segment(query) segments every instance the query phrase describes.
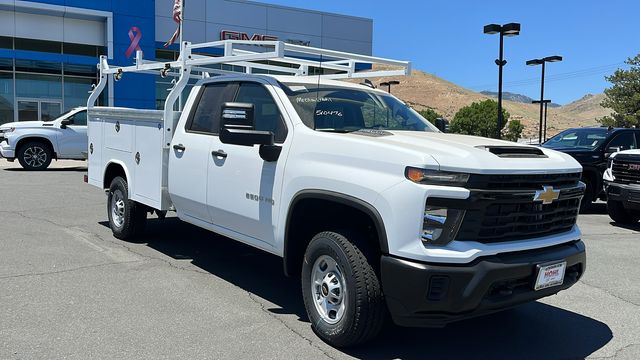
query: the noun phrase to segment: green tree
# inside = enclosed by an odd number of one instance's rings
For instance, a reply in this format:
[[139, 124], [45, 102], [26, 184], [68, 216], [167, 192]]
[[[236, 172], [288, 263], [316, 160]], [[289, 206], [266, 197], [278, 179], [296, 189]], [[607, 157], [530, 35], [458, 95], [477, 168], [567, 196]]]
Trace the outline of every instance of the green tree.
[[604, 126], [625, 127], [640, 126], [640, 53], [633, 58], [629, 58], [624, 62], [630, 67], [627, 69], [618, 69], [612, 75], [605, 77], [613, 86], [604, 90], [605, 98], [601, 103], [602, 106], [613, 110], [613, 114], [597, 120]]
[[418, 111], [418, 113], [426, 119], [433, 124], [435, 124], [436, 119], [441, 118], [443, 117], [435, 111], [433, 109], [427, 108], [428, 109]]
[[510, 141], [517, 142], [517, 141], [520, 137], [524, 129], [524, 125], [518, 120], [512, 120], [508, 122], [507, 126], [507, 130], [504, 136], [505, 139]]
[[[460, 109], [455, 115], [450, 127], [450, 131], [455, 133], [495, 138], [497, 134], [497, 102], [493, 100], [489, 99], [479, 102], [475, 102]], [[502, 111], [503, 117], [503, 128], [508, 121], [510, 114], [503, 109]]]

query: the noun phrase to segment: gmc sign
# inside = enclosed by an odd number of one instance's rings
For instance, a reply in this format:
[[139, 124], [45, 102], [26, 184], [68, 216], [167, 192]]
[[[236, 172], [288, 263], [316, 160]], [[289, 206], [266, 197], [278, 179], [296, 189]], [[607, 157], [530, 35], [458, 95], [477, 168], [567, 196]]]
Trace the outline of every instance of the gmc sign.
[[228, 30], [223, 30], [220, 34], [220, 40], [240, 40], [263, 41], [276, 41], [279, 39], [275, 36], [259, 34], [254, 34], [250, 37], [248, 33]]

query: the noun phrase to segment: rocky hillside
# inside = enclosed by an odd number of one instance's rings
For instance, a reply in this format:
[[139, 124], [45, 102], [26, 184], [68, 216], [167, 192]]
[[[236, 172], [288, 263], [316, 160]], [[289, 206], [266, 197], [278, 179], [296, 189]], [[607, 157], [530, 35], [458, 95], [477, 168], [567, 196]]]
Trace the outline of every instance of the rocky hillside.
[[[401, 83], [392, 87], [392, 93], [419, 110], [427, 108], [431, 108], [451, 120], [457, 111], [464, 106], [493, 97], [469, 90], [430, 74], [415, 69], [409, 77], [387, 77], [374, 79], [376, 84], [391, 80], [397, 80]], [[567, 105], [556, 107], [549, 107], [547, 120], [548, 126], [548, 136], [571, 127], [592, 126], [597, 125], [596, 119], [610, 114], [610, 110], [599, 106], [604, 94], [587, 95], [580, 99]], [[539, 105], [506, 100], [503, 101], [504, 107], [511, 115], [511, 119], [519, 119], [525, 126], [523, 138], [537, 138], [539, 118]]]

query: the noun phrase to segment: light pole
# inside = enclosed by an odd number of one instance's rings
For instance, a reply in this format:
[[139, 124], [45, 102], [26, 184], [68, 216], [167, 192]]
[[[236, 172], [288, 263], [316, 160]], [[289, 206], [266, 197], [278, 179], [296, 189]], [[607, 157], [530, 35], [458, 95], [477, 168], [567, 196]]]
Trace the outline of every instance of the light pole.
[[504, 25], [494, 24], [484, 25], [484, 34], [500, 34], [499, 49], [499, 59], [494, 60], [499, 69], [498, 98], [498, 119], [497, 138], [501, 138], [501, 131], [503, 122], [502, 105], [502, 88], [503, 68], [507, 61], [503, 59], [503, 40], [504, 36], [510, 37], [519, 35], [520, 29], [520, 23], [509, 23]]
[[539, 136], [539, 141], [541, 144], [543, 135], [542, 132], [543, 115], [544, 101], [544, 90], [545, 68], [545, 64], [548, 62], [557, 62], [562, 61], [562, 56], [550, 56], [538, 59], [534, 59], [526, 61], [526, 65], [534, 66], [537, 65], [542, 65], [541, 87], [540, 104], [540, 115]]
[[394, 85], [399, 85], [400, 83], [399, 81], [395, 80], [390, 80], [392, 81], [384, 82], [380, 83], [380, 86], [387, 86], [388, 88], [388, 93], [391, 93], [391, 86]]
[[[552, 101], [547, 99], [548, 100], [543, 100], [542, 103], [544, 103], [544, 121], [542, 137], [543, 140], [539, 140], [541, 144], [542, 143], [546, 141], [547, 120], [547, 112], [548, 104]], [[542, 102], [539, 100], [535, 100], [531, 102], [533, 103], [531, 104], [538, 104]]]

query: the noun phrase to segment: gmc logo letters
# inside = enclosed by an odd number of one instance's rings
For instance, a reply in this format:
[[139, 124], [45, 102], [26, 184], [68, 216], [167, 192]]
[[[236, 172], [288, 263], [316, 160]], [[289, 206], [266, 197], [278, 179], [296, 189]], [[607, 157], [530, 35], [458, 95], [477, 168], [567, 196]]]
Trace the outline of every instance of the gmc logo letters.
[[220, 34], [220, 40], [240, 40], [263, 41], [276, 41], [279, 39], [275, 36], [259, 34], [253, 34], [250, 38], [248, 33], [228, 30], [223, 30]]

